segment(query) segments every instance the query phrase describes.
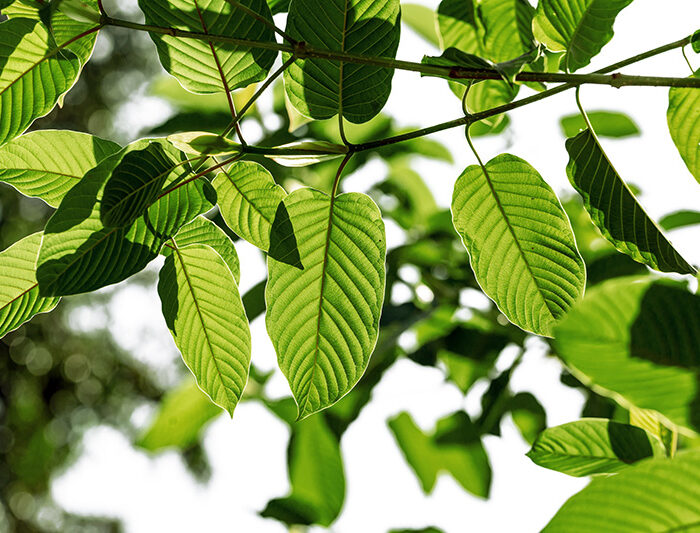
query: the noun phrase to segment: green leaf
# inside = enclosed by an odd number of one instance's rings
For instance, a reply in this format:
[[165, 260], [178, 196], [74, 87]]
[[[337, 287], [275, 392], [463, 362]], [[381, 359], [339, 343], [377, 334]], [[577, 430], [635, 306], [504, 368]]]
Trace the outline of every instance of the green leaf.
[[43, 116], [50, 112], [59, 100], [72, 86], [78, 78], [82, 64], [81, 59], [71, 48], [61, 48], [54, 40], [43, 24], [36, 21], [22, 18], [14, 18], [2, 24], [0, 35], [0, 110], [0, 146], [25, 131], [36, 118]]
[[50, 311], [58, 304], [59, 298], [50, 297], [46, 298], [40, 296], [35, 272], [36, 268], [36, 262], [42, 238], [42, 233], [36, 233], [22, 239], [0, 253], [0, 271], [2, 275], [2, 282], [0, 286], [0, 338], [30, 319], [37, 314]]
[[[468, 69], [481, 70], [491, 70], [495, 68], [494, 64], [476, 55], [464, 52], [456, 48], [452, 47], [447, 49], [439, 56], [424, 56], [421, 63], [427, 65], [444, 66], [451, 67], [455, 66]], [[471, 84], [475, 80], [467, 79], [462, 79], [449, 75], [438, 75], [456, 83], [467, 85]], [[432, 76], [433, 74], [422, 74], [422, 76]]]
[[589, 64], [592, 57], [598, 54], [604, 45], [612, 39], [615, 18], [621, 10], [630, 4], [633, 0], [540, 0], [533, 22], [534, 37], [553, 51], [567, 51], [562, 61], [563, 67], [573, 72]]
[[273, 16], [274, 15], [280, 13], [288, 12], [291, 0], [267, 0], [267, 2]]
[[132, 152], [142, 150], [148, 146], [149, 140], [142, 140], [132, 144], [119, 152], [107, 158], [89, 172], [66, 194], [59, 207], [47, 224], [38, 262], [37, 275], [42, 295], [66, 295], [92, 291], [123, 280], [144, 268], [158, 253], [163, 243], [177, 232], [181, 226], [212, 207], [207, 199], [203, 183], [199, 180], [188, 183], [161, 198], [148, 208], [146, 214], [129, 226], [121, 228], [105, 228], [100, 219], [100, 202], [106, 183], [113, 171], [125, 156]]
[[[672, 87], [669, 92], [669, 104], [667, 112], [667, 119], [670, 133], [673, 140], [689, 170], [696, 180], [700, 183], [700, 93], [697, 89]], [[694, 78], [700, 78], [700, 70], [694, 74]]]
[[[240, 262], [234, 244], [222, 229], [218, 227], [215, 223], [203, 216], [198, 217], [181, 227], [175, 236], [174, 239], [179, 247], [183, 247], [198, 244], [206, 245], [212, 248], [220, 255], [227, 265], [232, 273], [236, 282], [240, 283]], [[161, 253], [166, 257], [172, 254], [172, 247], [164, 246]]]
[[148, 451], [155, 452], [170, 448], [185, 450], [196, 443], [205, 425], [222, 412], [199, 388], [194, 381], [188, 379], [185, 383], [167, 393], [164, 397], [154, 420], [139, 439], [136, 445]]
[[345, 479], [340, 446], [337, 438], [331, 431], [323, 416], [315, 416], [293, 425], [288, 452], [289, 473], [291, 492], [287, 497], [271, 500], [260, 514], [264, 517], [277, 519], [290, 525], [295, 524], [328, 526], [339, 516], [345, 497]]
[[453, 222], [469, 253], [472, 267], [482, 289], [495, 302], [510, 321], [521, 328], [541, 335], [550, 336], [553, 324], [562, 317], [582, 294], [585, 282], [585, 267], [576, 247], [570, 224], [555, 194], [535, 169], [523, 160], [509, 154], [501, 154], [487, 163], [485, 170], [476, 165], [469, 166], [456, 182], [452, 202]]
[[427, 435], [418, 427], [408, 413], [403, 412], [387, 422], [404, 456], [420, 481], [423, 491], [427, 494], [432, 492], [439, 474], [445, 471], [451, 474], [458, 483], [466, 490], [477, 496], [488, 498], [491, 480], [491, 469], [486, 452], [482, 444], [477, 430], [465, 412], [457, 412], [438, 421], [436, 429], [433, 434]]
[[65, 130], [43, 130], [26, 134], [0, 147], [0, 181], [10, 184], [24, 195], [40, 198], [53, 207], [57, 207], [67, 192], [90, 170], [106, 157], [115, 153], [120, 149], [119, 145], [87, 134]]
[[413, 30], [434, 46], [439, 47], [439, 39], [437, 31], [437, 21], [435, 11], [423, 5], [408, 3], [401, 3], [401, 12], [402, 22]]
[[522, 436], [528, 443], [532, 444], [540, 433], [547, 427], [545, 410], [536, 398], [531, 393], [523, 392], [518, 393], [509, 400], [507, 408], [510, 411], [513, 421], [520, 431]]
[[188, 159], [179, 151], [163, 140], [151, 140], [142, 149], [134, 149], [125, 154], [113, 170], [106, 183], [100, 204], [100, 217], [105, 227], [123, 227], [129, 225], [142, 216], [145, 212], [158, 198], [165, 184], [182, 180], [193, 172]]
[[278, 205], [285, 198], [286, 193], [282, 187], [276, 184], [271, 174], [260, 164], [247, 161], [234, 162], [228, 169], [222, 170], [213, 181], [213, 185], [216, 190], [221, 214], [227, 224], [236, 234], [264, 251], [268, 251], [270, 244], [270, 233]]
[[[597, 135], [604, 137], [618, 138], [630, 136], [639, 135], [640, 131], [634, 120], [624, 113], [604, 111], [588, 111], [587, 115]], [[587, 128], [585, 121], [579, 112], [565, 116], [560, 119], [560, 126], [565, 137], [574, 137], [581, 131]]]
[[[220, 42], [207, 42], [152, 33], [151, 37], [156, 45], [162, 66], [189, 91], [202, 94], [220, 92], [240, 88], [264, 79], [275, 60], [277, 53], [271, 50], [257, 49]], [[265, 42], [275, 42], [274, 32], [270, 27], [239, 8], [233, 6], [225, 0], [139, 0], [139, 5], [145, 15], [147, 24], [197, 32]], [[268, 20], [272, 21], [270, 10], [265, 0], [238, 0], [241, 4]]]
[[268, 257], [269, 280], [266, 290], [267, 312], [266, 319], [267, 329], [276, 351], [280, 367], [287, 378], [298, 406], [298, 417], [304, 418], [335, 403], [353, 387], [365, 370], [377, 339], [378, 325], [384, 295], [386, 242], [383, 222], [379, 210], [368, 196], [357, 193], [340, 194], [333, 199], [319, 191], [307, 188], [294, 191], [280, 205], [286, 208], [297, 240], [303, 270]]
[[604, 419], [589, 418], [550, 428], [541, 433], [527, 455], [535, 464], [573, 476], [580, 477], [596, 474], [618, 472], [647, 457], [665, 457], [665, 450], [659, 440], [641, 428]]
[[555, 346], [557, 352], [579, 380], [592, 385], [596, 392], [612, 398], [625, 407], [630, 405], [645, 409], [655, 410], [671, 423], [695, 430], [700, 430], [700, 402], [698, 394], [700, 379], [700, 323], [694, 318], [700, 316], [700, 296], [693, 295], [677, 285], [654, 282], [648, 278], [621, 278], [609, 281], [590, 289], [585, 299], [568, 314], [555, 329]]
[[99, 24], [100, 23], [101, 15], [99, 11], [93, 4], [80, 0], [54, 0], [53, 3], [58, 5], [57, 9], [76, 22]]
[[483, 52], [482, 36], [483, 30], [477, 17], [475, 4], [473, 0], [442, 0], [438, 7], [438, 26], [442, 49], [454, 47], [464, 52], [478, 55]]
[[180, 248], [175, 244], [160, 273], [158, 288], [164, 317], [185, 362], [197, 380], [198, 385], [215, 403], [228, 411], [231, 416], [243, 393], [248, 377], [251, 355], [251, 336], [248, 323], [236, 282], [225, 261], [209, 246], [196, 244]]
[[648, 216], [624, 181], [614, 168], [601, 147], [595, 135], [587, 129], [566, 141], [566, 148], [570, 157], [567, 170], [570, 182], [583, 198], [584, 205], [594, 223], [600, 230], [604, 237], [619, 250], [639, 262], [661, 271], [693, 274], [696, 270], [686, 262], [665, 237], [652, 219]]
[[[294, 0], [290, 6], [286, 30], [293, 38], [311, 45], [334, 51], [381, 57], [394, 58], [398, 47], [400, 31], [400, 9], [399, 0], [376, 0], [369, 2], [362, 0]], [[315, 59], [302, 59], [295, 62], [284, 73], [285, 88], [292, 104], [301, 114], [316, 119], [327, 119], [339, 114], [353, 123], [363, 123], [377, 115], [384, 105], [391, 91], [392, 69], [373, 66]], [[285, 53], [285, 60], [290, 56]]]
[[700, 224], [700, 212], [691, 210], [680, 210], [666, 215], [659, 219], [659, 225], [666, 230], [670, 230], [688, 226]]
[[482, 22], [485, 29], [484, 40], [484, 47], [488, 58], [497, 63], [507, 62], [536, 48], [532, 32], [532, 21], [535, 10], [526, 0], [482, 0], [479, 6]]
[[700, 30], [698, 30], [692, 35], [691, 40], [691, 44], [693, 49], [696, 53], [700, 53]]
[[696, 531], [700, 520], [700, 486], [697, 481], [700, 477], [700, 451], [693, 450], [678, 454], [673, 460], [658, 458], [648, 460], [615, 476], [596, 478], [589, 485], [566, 502], [544, 529], [542, 533], [631, 533], [648, 532], [663, 533]]

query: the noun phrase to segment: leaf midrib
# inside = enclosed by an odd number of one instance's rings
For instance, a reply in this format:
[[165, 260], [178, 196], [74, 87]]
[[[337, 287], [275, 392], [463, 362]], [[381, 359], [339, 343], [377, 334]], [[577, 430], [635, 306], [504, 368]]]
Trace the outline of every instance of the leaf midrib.
[[536, 277], [527, 258], [513, 227], [512, 226], [490, 177], [485, 165], [480, 164], [483, 173], [496, 203], [506, 223], [510, 233], [523, 260], [533, 282], [537, 290], [537, 293], [541, 299], [543, 304], [552, 320], [556, 320], [539, 285]]
[[[170, 239], [173, 243], [173, 249], [179, 260], [182, 267], [186, 282], [194, 303], [201, 326], [218, 376], [222, 386], [229, 401], [232, 401], [231, 393], [225, 384], [214, 349], [213, 345], [210, 338], [208, 330], [205, 324], [203, 316], [189, 275], [180, 251], [174, 239]], [[233, 401], [235, 404], [235, 397]]]

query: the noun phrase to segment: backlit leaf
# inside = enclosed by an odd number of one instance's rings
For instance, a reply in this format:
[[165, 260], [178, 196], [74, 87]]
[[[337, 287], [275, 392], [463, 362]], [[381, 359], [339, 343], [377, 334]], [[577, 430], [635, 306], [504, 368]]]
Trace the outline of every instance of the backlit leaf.
[[[286, 31], [295, 39], [329, 50], [365, 55], [394, 58], [398, 47], [400, 30], [400, 11], [399, 0], [327, 0], [320, 2], [313, 0], [294, 0], [290, 6]], [[290, 100], [296, 109], [304, 115], [316, 119], [327, 119], [339, 114], [351, 122], [360, 123], [368, 121], [382, 109], [390, 93], [393, 70], [369, 65], [313, 59], [298, 60], [285, 71], [284, 76], [286, 90]]]
[[439, 47], [439, 39], [436, 27], [437, 25], [437, 17], [435, 11], [423, 5], [408, 3], [401, 3], [401, 9], [402, 23], [404, 23], [434, 46]]
[[700, 520], [700, 485], [697, 481], [700, 477], [700, 451], [692, 450], [678, 454], [673, 460], [661, 458], [651, 459], [616, 475], [596, 478], [589, 485], [566, 502], [544, 529], [542, 533], [634, 533], [645, 532], [666, 533], [685, 531], [696, 531]]
[[298, 406], [298, 417], [304, 418], [333, 404], [349, 391], [359, 379], [366, 368], [377, 338], [379, 318], [384, 295], [386, 242], [383, 222], [378, 209], [368, 196], [357, 193], [341, 194], [334, 199], [314, 189], [298, 189], [284, 199], [282, 204], [288, 213], [298, 245], [299, 255], [304, 270], [268, 257], [269, 280], [266, 290], [267, 311], [266, 320], [267, 329], [277, 353], [279, 365], [288, 380]]
[[[669, 92], [669, 104], [667, 114], [668, 125], [671, 136], [689, 170], [698, 182], [700, 181], [700, 91], [692, 88], [682, 88], [672, 87]], [[700, 79], [700, 71], [697, 71], [694, 76]]]
[[[227, 265], [232, 273], [237, 284], [240, 282], [240, 262], [235, 248], [233, 243], [223, 230], [210, 220], [203, 216], [199, 216], [183, 226], [177, 233], [174, 239], [179, 247], [183, 247], [198, 244], [206, 245], [212, 248], [220, 255]], [[165, 246], [162, 250], [162, 254], [167, 257], [172, 254], [172, 247]]]
[[665, 457], [664, 447], [658, 439], [641, 428], [604, 419], [592, 418], [583, 419], [547, 429], [539, 435], [532, 448], [527, 454], [530, 459], [540, 466], [561, 472], [572, 476], [579, 477], [602, 473], [614, 473], [624, 469], [637, 462], [648, 457]]
[[700, 431], [700, 400], [698, 395], [700, 379], [700, 323], [696, 319], [700, 314], [700, 296], [694, 295], [679, 286], [656, 282], [649, 278], [636, 279], [622, 278], [606, 282], [591, 289], [584, 300], [572, 310], [555, 328], [555, 343], [556, 351], [579, 379], [593, 386], [595, 391], [610, 397], [623, 405], [655, 410], [672, 424]]
[[158, 200], [148, 208], [145, 215], [130, 225], [122, 228], [105, 228], [100, 219], [100, 201], [107, 181], [123, 157], [133, 152], [145, 149], [149, 143], [148, 139], [131, 144], [119, 152], [107, 158], [89, 172], [66, 194], [59, 207], [47, 224], [38, 262], [37, 275], [42, 295], [63, 295], [87, 292], [121, 281], [142, 269], [157, 256], [163, 242], [175, 235], [181, 226], [212, 207], [207, 199], [202, 182], [197, 180], [178, 188]]
[[555, 194], [533, 167], [523, 160], [508, 154], [501, 154], [487, 163], [486, 172], [478, 165], [469, 166], [456, 182], [452, 203], [453, 222], [469, 253], [472, 267], [483, 290], [499, 307], [509, 320], [523, 329], [550, 337], [553, 324], [565, 314], [571, 306], [582, 294], [585, 281], [585, 267], [576, 247], [570, 224]]
[[50, 297], [40, 297], [36, 277], [36, 262], [42, 238], [42, 233], [36, 233], [22, 239], [0, 253], [0, 272], [2, 272], [2, 284], [0, 284], [0, 338], [30, 319], [36, 314], [51, 311], [58, 303], [60, 298]]
[[[151, 37], [155, 43], [163, 67], [187, 89], [196, 93], [213, 93], [236, 89], [264, 79], [278, 54], [273, 50], [257, 49], [220, 42], [208, 42], [190, 39], [184, 39], [152, 33]], [[260, 41], [274, 42], [274, 32], [270, 27], [224, 0], [139, 0], [139, 4], [145, 15], [147, 24], [169, 27], [190, 31]], [[266, 0], [238, 0], [241, 4], [268, 20], [273, 20]]]
[[119, 145], [84, 133], [62, 130], [42, 130], [26, 134], [0, 147], [0, 181], [10, 184], [23, 194], [40, 198], [53, 207], [57, 207], [67, 192], [90, 170], [106, 157], [115, 153], [120, 149]]
[[621, 10], [630, 4], [633, 0], [540, 0], [533, 22], [534, 37], [553, 51], [567, 51], [562, 61], [562, 67], [574, 71], [589, 64], [592, 57], [598, 54], [604, 45], [612, 39], [615, 18]]
[[213, 181], [213, 185], [217, 192], [218, 200], [221, 213], [226, 223], [236, 234], [264, 251], [268, 251], [270, 244], [270, 233], [278, 206], [287, 194], [282, 187], [276, 184], [271, 174], [260, 164], [247, 161], [234, 162], [228, 169], [223, 169]]
[[695, 269], [686, 262], [665, 237], [655, 223], [645, 212], [625, 182], [617, 172], [605, 154], [596, 137], [590, 130], [586, 129], [573, 138], [566, 140], [566, 148], [570, 157], [567, 172], [570, 182], [583, 198], [585, 207], [595, 224], [604, 236], [620, 251], [638, 261], [663, 272], [694, 273]]
[[194, 375], [200, 388], [217, 404], [232, 414], [243, 393], [247, 381], [251, 355], [251, 337], [248, 323], [235, 279], [224, 260], [209, 246], [196, 244], [180, 248], [176, 244], [161, 270], [158, 287], [164, 317], [185, 362]]

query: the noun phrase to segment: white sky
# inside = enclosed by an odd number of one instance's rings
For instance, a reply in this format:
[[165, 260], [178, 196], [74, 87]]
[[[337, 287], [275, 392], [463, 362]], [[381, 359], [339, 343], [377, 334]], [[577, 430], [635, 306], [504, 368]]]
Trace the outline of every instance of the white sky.
[[[524, 456], [528, 448], [508, 417], [503, 424], [503, 436], [484, 438], [494, 472], [491, 500], [485, 502], [469, 495], [445, 473], [430, 496], [424, 496], [386, 426], [386, 418], [406, 409], [423, 429], [431, 429], [437, 419], [460, 408], [476, 414], [482, 386], [477, 385], [464, 402], [457, 389], [444, 383], [442, 372], [404, 360], [395, 365], [376, 388], [372, 401], [342, 440], [347, 482], [345, 509], [331, 530], [340, 533], [382, 533], [393, 527], [437, 526], [448, 532], [537, 532], [569, 496], [583, 487], [586, 482], [537, 467]], [[83, 452], [76, 464], [55, 480], [52, 492], [59, 503], [74, 512], [121, 517], [128, 533], [208, 531], [286, 531], [277, 521], [260, 519], [256, 513], [272, 498], [287, 494], [286, 460], [287, 428], [257, 403], [244, 403], [237, 408], [233, 421], [220, 416], [206, 431], [205, 446], [213, 471], [211, 482], [203, 486], [193, 480], [175, 452], [152, 457], [133, 449], [123, 435], [108, 427], [95, 428], [86, 435]], [[626, 111], [641, 126], [642, 137], [601, 141], [621, 175], [642, 188], [642, 203], [654, 218], [680, 208], [699, 209], [700, 188], [686, 168], [671, 141], [666, 124], [667, 88], [614, 88], [586, 86], [582, 91], [583, 104], [588, 108]], [[557, 191], [571, 191], [564, 171], [568, 158], [557, 119], [576, 110], [572, 91], [512, 112], [512, 135], [475, 141], [485, 161], [506, 150], [528, 160]], [[700, 3], [696, 0], [636, 0], [618, 16], [615, 38], [592, 63], [592, 70], [691, 33], [699, 27]], [[113, 289], [117, 299], [105, 318], [113, 334], [140, 359], [167, 373], [179, 357], [162, 319], [156, 290], [122, 284]], [[405, 126], [425, 126], [460, 116], [460, 105], [441, 80], [398, 71], [394, 79], [394, 90], [385, 110]], [[534, 392], [546, 408], [550, 426], [578, 419], [582, 395], [559, 384], [559, 364], [543, 357], [535, 342], [513, 377], [512, 388]], [[440, 205], [448, 206], [454, 181], [465, 166], [474, 163], [460, 128], [434, 135], [452, 150], [455, 166], [422, 160], [415, 166], [434, 191]], [[627, 68], [628, 73], [681, 76], [690, 74], [679, 50]], [[253, 322], [253, 360], [262, 370], [275, 368], [275, 355], [265, 333], [263, 318]], [[243, 292], [258, 281], [262, 263], [251, 247], [237, 244], [242, 260]], [[672, 232], [671, 239], [691, 263], [700, 263], [697, 228]], [[431, 47], [404, 28], [398, 58], [418, 61]], [[346, 187], [375, 179], [384, 167], [378, 163], [345, 183]], [[290, 394], [284, 379], [278, 371], [271, 388], [281, 396]], [[90, 326], [89, 312], [74, 315], [76, 325]], [[436, 8], [438, 0], [413, 1]], [[696, 68], [700, 67], [700, 56], [690, 53]]]

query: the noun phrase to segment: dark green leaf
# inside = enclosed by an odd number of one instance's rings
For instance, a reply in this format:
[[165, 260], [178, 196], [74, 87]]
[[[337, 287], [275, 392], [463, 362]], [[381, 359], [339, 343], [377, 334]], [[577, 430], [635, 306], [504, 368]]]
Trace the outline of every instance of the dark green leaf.
[[132, 152], [142, 150], [149, 145], [148, 139], [131, 144], [121, 151], [107, 158], [89, 172], [67, 193], [56, 212], [47, 224], [38, 261], [37, 277], [42, 295], [65, 295], [91, 291], [123, 280], [144, 268], [158, 253], [163, 243], [177, 232], [180, 227], [212, 207], [204, 193], [203, 183], [199, 180], [188, 183], [161, 198], [148, 208], [146, 215], [125, 228], [105, 228], [100, 219], [100, 201], [107, 181], [123, 157]]
[[513, 421], [520, 431], [522, 436], [528, 443], [532, 444], [536, 438], [547, 426], [545, 410], [536, 398], [531, 393], [521, 392], [513, 396], [509, 401], [507, 407], [511, 414]]
[[607, 239], [620, 251], [638, 261], [663, 272], [694, 273], [695, 269], [687, 263], [664, 236], [659, 228], [645, 212], [627, 185], [611, 164], [595, 136], [590, 130], [586, 129], [575, 137], [566, 141], [566, 148], [570, 157], [567, 172], [571, 183], [583, 198], [585, 207], [592, 219], [603, 235]]
[[685, 210], [681, 210], [666, 215], [659, 219], [659, 225], [666, 230], [670, 230], [688, 226], [700, 224], [700, 211]]

